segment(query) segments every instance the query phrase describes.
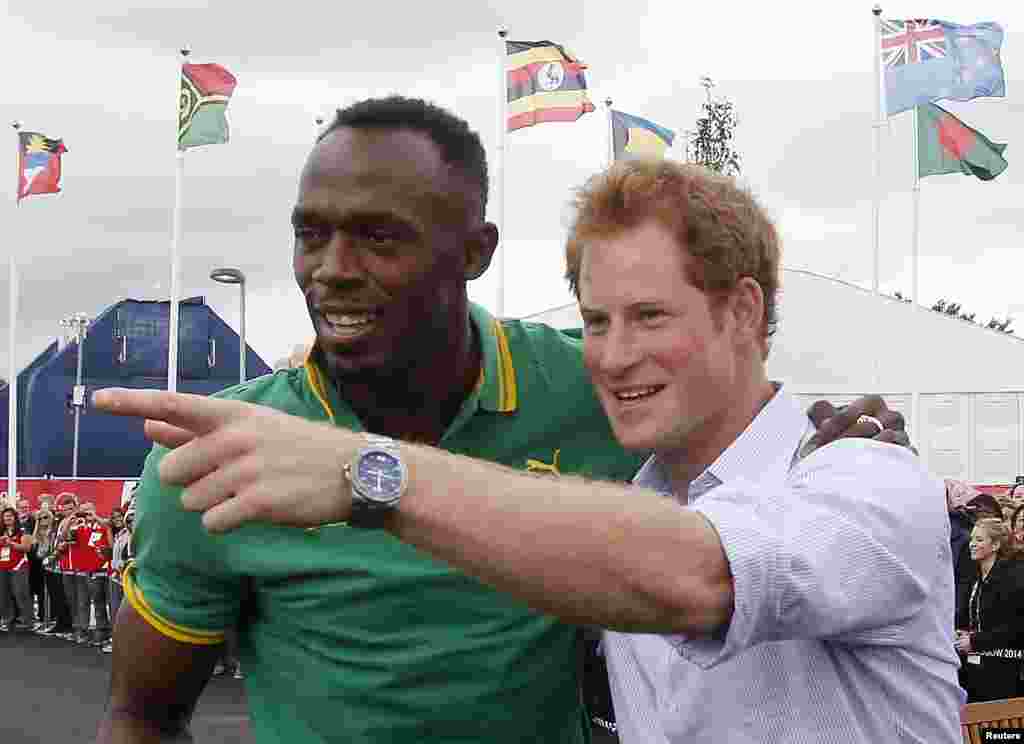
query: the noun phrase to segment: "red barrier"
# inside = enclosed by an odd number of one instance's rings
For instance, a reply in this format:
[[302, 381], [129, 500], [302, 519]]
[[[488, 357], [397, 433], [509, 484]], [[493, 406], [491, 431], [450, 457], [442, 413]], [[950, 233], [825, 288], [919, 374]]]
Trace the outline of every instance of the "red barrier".
[[[54, 503], [58, 495], [65, 492], [74, 493], [80, 502], [92, 502], [101, 516], [108, 516], [113, 508], [123, 503], [136, 480], [116, 479], [77, 479], [18, 478], [17, 483], [18, 497], [27, 497], [34, 509], [38, 509], [41, 494], [49, 494]], [[6, 479], [0, 478], [0, 487], [7, 487]], [[0, 495], [7, 495], [5, 490]]]

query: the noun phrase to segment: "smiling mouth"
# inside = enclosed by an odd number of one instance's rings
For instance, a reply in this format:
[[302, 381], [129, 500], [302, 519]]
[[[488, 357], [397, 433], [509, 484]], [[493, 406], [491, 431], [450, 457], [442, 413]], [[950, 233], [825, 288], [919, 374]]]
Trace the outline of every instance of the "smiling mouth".
[[373, 328], [378, 317], [376, 313], [349, 313], [319, 312], [319, 316], [322, 322], [322, 327], [329, 332], [329, 335], [339, 339], [350, 339], [363, 335]]
[[655, 395], [664, 389], [665, 385], [654, 385], [652, 386], [638, 387], [627, 390], [622, 390], [612, 393], [616, 400], [623, 404], [630, 404], [640, 402], [648, 399]]

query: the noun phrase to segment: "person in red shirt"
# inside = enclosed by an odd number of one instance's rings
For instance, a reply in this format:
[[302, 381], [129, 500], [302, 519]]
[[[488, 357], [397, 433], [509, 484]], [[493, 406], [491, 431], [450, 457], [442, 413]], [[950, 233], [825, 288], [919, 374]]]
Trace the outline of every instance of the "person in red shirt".
[[60, 526], [58, 541], [59, 568], [61, 572], [65, 594], [72, 617], [73, 631], [69, 639], [82, 644], [87, 643], [87, 633], [89, 626], [88, 597], [86, 584], [80, 580], [82, 551], [78, 541], [82, 528], [85, 523], [85, 512], [77, 502], [77, 497], [61, 501], [61, 507], [65, 516]]
[[[15, 508], [4, 508], [0, 514], [0, 631], [21, 627], [28, 628], [32, 625], [32, 606], [29, 585], [29, 575], [28, 552], [31, 548], [32, 538], [23, 532]], [[22, 615], [20, 622], [15, 619], [15, 607], [12, 600], [16, 601]]]
[[65, 640], [74, 640], [76, 631], [74, 611], [75, 605], [75, 585], [74, 574], [70, 567], [70, 557], [67, 540], [69, 527], [74, 519], [78, 504], [77, 497], [72, 492], [64, 492], [56, 497], [55, 521], [56, 533], [52, 550], [51, 570], [55, 575], [53, 599], [55, 614], [58, 623], [54, 631], [55, 636]]
[[[71, 564], [75, 572], [76, 592], [76, 611], [80, 633], [75, 641], [101, 647], [110, 635], [110, 626], [107, 599], [107, 579], [111, 550], [113, 542], [109, 526], [97, 516], [94, 503], [84, 502], [78, 508], [79, 520], [75, 526], [75, 539], [69, 550]], [[89, 634], [90, 614], [95, 613], [95, 632]]]

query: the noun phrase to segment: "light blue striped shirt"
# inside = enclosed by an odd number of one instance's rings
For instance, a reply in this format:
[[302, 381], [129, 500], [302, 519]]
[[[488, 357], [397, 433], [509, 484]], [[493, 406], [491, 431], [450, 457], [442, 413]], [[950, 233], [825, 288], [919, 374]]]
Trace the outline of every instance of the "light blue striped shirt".
[[[794, 455], [813, 428], [797, 400], [781, 389], [735, 442], [689, 487], [687, 507], [700, 513], [718, 530], [734, 580], [735, 599], [732, 620], [717, 640], [658, 635], [606, 632], [603, 640], [619, 736], [625, 744], [678, 744], [696, 742], [823, 744], [894, 742], [960, 744], [959, 714], [966, 697], [957, 682], [958, 658], [954, 650], [954, 594], [948, 520], [942, 483], [930, 475], [908, 449], [864, 439], [847, 439], [827, 445], [797, 463]], [[672, 485], [654, 457], [636, 474], [635, 483], [668, 494]]]

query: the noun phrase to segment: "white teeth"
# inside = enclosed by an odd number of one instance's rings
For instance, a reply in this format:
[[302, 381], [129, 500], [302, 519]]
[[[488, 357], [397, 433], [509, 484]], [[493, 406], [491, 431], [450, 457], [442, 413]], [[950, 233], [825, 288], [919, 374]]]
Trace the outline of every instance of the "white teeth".
[[620, 392], [615, 395], [621, 400], [635, 400], [652, 394], [658, 392], [660, 388], [656, 387], [651, 387], [640, 390], [625, 392]]
[[354, 315], [330, 313], [324, 313], [324, 317], [333, 325], [345, 327], [349, 327], [363, 325], [371, 322], [377, 317], [373, 314], [366, 314]]

